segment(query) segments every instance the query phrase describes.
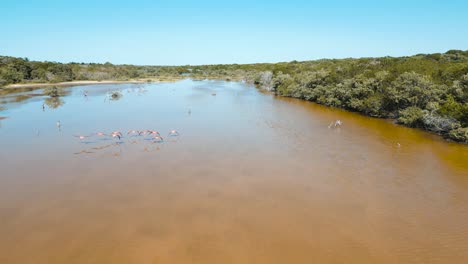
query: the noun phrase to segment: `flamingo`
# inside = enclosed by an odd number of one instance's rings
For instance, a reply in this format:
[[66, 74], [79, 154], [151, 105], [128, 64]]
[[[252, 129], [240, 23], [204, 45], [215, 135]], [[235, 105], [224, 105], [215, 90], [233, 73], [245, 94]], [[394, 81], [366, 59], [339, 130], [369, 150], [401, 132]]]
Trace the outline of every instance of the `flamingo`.
[[160, 136], [154, 136], [153, 138], [154, 142], [162, 142], [165, 140]]
[[98, 132], [94, 134], [100, 137], [106, 136], [108, 135], [103, 132]]
[[91, 148], [93, 149], [96, 150], [99, 150], [107, 148], [113, 146], [111, 144], [107, 145], [98, 147]]
[[148, 135], [161, 136], [159, 132], [155, 130], [147, 130], [146, 132]]
[[171, 130], [169, 133], [169, 136], [179, 136], [179, 132], [175, 130]]
[[123, 137], [121, 132], [119, 131], [115, 131], [113, 132], [112, 132], [111, 136], [114, 138], [118, 138], [120, 141], [122, 137]]
[[79, 138], [80, 141], [82, 141], [90, 136], [79, 135], [75, 135], [73, 136]]
[[135, 130], [132, 130], [128, 131], [127, 135], [132, 134], [134, 135], [137, 134], [140, 136], [144, 133], [143, 131]]

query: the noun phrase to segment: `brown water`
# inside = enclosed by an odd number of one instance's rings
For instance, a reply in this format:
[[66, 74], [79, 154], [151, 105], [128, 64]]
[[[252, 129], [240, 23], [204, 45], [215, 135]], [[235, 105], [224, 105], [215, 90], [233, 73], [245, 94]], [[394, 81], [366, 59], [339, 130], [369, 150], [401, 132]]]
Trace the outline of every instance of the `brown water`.
[[[83, 86], [65, 89], [62, 99], [45, 99], [40, 89], [4, 90], [1, 97], [0, 128], [0, 264], [106, 263], [433, 263], [467, 263], [468, 255], [468, 147], [448, 142], [428, 133], [395, 125], [388, 121], [370, 118], [297, 100], [277, 98], [240, 83], [188, 80], [169, 84]], [[142, 137], [125, 135], [130, 129], [158, 129], [165, 139], [165, 143], [155, 143]], [[72, 135], [123, 130], [122, 141], [92, 137], [81, 141]], [[108, 90], [120, 90], [123, 96], [118, 100], [109, 100]], [[345, 122], [341, 128], [327, 128], [330, 122], [339, 119]], [[170, 129], [178, 129], [180, 136], [166, 136]], [[60, 131], [55, 125], [59, 119], [62, 125]]]

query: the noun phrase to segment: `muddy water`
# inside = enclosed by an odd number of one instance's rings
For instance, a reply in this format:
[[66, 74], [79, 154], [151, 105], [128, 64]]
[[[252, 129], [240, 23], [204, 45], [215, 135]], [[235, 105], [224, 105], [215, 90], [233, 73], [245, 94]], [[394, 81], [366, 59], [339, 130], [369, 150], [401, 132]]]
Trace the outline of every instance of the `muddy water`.
[[[446, 142], [431, 134], [394, 125], [390, 122], [366, 117], [297, 100], [276, 98], [241, 83], [187, 80], [175, 83], [137, 85], [133, 84], [67, 87], [60, 99], [48, 99], [37, 89], [2, 92], [0, 118], [0, 263], [10, 264], [99, 263], [424, 263], [464, 263], [468, 257], [468, 146]], [[165, 142], [154, 142], [146, 137], [126, 135], [132, 130], [160, 130]], [[122, 140], [89, 135], [99, 131], [108, 133], [116, 130], [124, 132]], [[341, 128], [327, 128], [330, 122], [339, 119], [344, 123]], [[108, 92], [119, 90], [122, 97], [111, 98]], [[171, 129], [177, 129], [180, 136], [167, 136]], [[81, 140], [72, 135], [90, 136]]]

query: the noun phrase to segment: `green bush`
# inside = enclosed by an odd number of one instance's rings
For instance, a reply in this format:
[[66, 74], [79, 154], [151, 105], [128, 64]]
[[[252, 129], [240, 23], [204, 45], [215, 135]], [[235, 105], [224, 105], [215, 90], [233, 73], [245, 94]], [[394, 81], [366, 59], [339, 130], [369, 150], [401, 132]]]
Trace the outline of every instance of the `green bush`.
[[440, 114], [446, 116], [452, 117], [458, 120], [462, 123], [463, 126], [468, 126], [468, 103], [460, 103], [456, 101], [452, 95], [449, 95], [443, 104], [440, 106], [439, 111]]
[[423, 118], [425, 114], [425, 112], [421, 109], [417, 107], [409, 107], [407, 108], [399, 111], [399, 115], [398, 120], [397, 118], [398, 123], [406, 125], [412, 127], [422, 127], [423, 125]]
[[461, 128], [455, 129], [451, 131], [450, 132], [448, 136], [451, 139], [455, 141], [461, 142], [468, 143], [468, 127], [463, 127], [465, 128]]

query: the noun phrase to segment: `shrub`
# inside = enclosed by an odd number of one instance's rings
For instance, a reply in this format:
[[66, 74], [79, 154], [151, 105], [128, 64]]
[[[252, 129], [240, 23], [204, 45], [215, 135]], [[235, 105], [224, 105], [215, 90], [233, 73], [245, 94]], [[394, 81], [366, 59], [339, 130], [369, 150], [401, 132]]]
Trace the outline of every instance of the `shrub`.
[[405, 72], [398, 77], [391, 85], [387, 90], [386, 93], [389, 107], [393, 109], [400, 110], [412, 106], [424, 108], [429, 101], [434, 99], [437, 92], [437, 88], [431, 81], [427, 76], [421, 75], [414, 72]]
[[360, 111], [371, 116], [376, 117], [380, 117], [385, 115], [386, 114], [382, 111], [383, 109], [383, 101], [381, 96], [379, 95], [374, 95], [364, 99], [362, 106], [364, 108]]
[[120, 99], [123, 95], [120, 91], [112, 91], [110, 94], [110, 100], [112, 100], [116, 101]]
[[23, 75], [14, 68], [15, 67], [10, 67], [0, 68], [0, 78], [4, 80], [5, 80], [6, 83], [17, 83], [23, 81]]
[[432, 113], [429, 114], [425, 114], [422, 118], [423, 127], [428, 130], [436, 132], [436, 133], [445, 134], [452, 130], [456, 129], [460, 127], [460, 123], [455, 119], [451, 117], [442, 116]]
[[409, 107], [407, 108], [399, 111], [399, 116], [397, 120], [397, 122], [411, 127], [422, 127], [423, 123], [423, 118], [425, 114], [425, 112], [421, 109], [417, 107]]
[[460, 103], [456, 101], [452, 95], [449, 95], [445, 101], [440, 107], [438, 111], [441, 115], [452, 117], [458, 120], [462, 123], [463, 127], [468, 125], [468, 103]]
[[468, 143], [468, 127], [463, 127], [465, 128], [460, 128], [452, 130], [448, 135], [448, 139], [449, 138], [455, 141], [466, 143]]
[[274, 88], [272, 80], [273, 78], [273, 73], [270, 71], [266, 71], [264, 72], [260, 72], [256, 78], [255, 79], [254, 83], [260, 87], [261, 88], [268, 91], [274, 91]]
[[48, 96], [53, 97], [51, 98], [57, 97], [61, 96], [60, 95], [57, 87], [55, 86], [53, 87], [49, 87], [45, 89], [43, 93]]

